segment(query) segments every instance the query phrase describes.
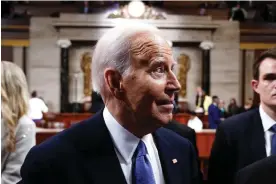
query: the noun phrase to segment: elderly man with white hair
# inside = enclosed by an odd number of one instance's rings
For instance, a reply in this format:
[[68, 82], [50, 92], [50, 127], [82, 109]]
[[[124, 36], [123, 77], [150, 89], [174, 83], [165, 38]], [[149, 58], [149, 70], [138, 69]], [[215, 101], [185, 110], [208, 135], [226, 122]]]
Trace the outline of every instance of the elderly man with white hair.
[[173, 71], [176, 62], [173, 57], [171, 48], [166, 40], [161, 37], [158, 29], [152, 26], [134, 22], [118, 26], [106, 32], [98, 42], [93, 53], [92, 73], [93, 89], [101, 95], [105, 105], [104, 109], [90, 118], [64, 131], [32, 149], [28, 155], [21, 169], [22, 179], [21, 184], [25, 183], [56, 184], [64, 183], [75, 184], [152, 184], [190, 184], [199, 183], [198, 171], [195, 151], [191, 143], [173, 132], [162, 127], [170, 122], [172, 117], [174, 94], [180, 89], [180, 85]]

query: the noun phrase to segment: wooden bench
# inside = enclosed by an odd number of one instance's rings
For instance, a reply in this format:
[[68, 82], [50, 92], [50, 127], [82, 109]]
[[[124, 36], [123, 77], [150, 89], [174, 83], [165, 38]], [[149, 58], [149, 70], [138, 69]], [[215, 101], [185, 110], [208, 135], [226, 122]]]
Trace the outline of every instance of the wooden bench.
[[[62, 128], [68, 128], [73, 124], [89, 118], [90, 117], [94, 116], [93, 115], [92, 113], [52, 113], [50, 114], [45, 114], [44, 117], [44, 122], [42, 126], [42, 124], [38, 124], [39, 127], [48, 128], [54, 128], [54, 123], [59, 122], [63, 124]], [[190, 114], [183, 113], [179, 113], [174, 115], [174, 119], [180, 123], [187, 125], [190, 116], [188, 115]], [[208, 116], [199, 114], [197, 116], [200, 118], [203, 123], [203, 128], [206, 129], [208, 128]], [[50, 124], [50, 125], [47, 124], [51, 123]]]

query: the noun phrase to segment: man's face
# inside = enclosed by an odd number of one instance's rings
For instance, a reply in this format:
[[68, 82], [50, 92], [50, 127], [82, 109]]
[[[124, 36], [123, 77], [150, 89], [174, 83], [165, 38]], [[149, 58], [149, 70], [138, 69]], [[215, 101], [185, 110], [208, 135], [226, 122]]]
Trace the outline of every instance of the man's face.
[[260, 98], [261, 102], [265, 105], [274, 107], [276, 111], [276, 60], [271, 58], [267, 58], [261, 62], [259, 69], [259, 80], [252, 80], [252, 86], [255, 91], [260, 95]]
[[135, 117], [141, 124], [145, 124], [145, 126], [158, 126], [168, 123], [172, 118], [172, 112], [174, 107], [173, 103], [174, 99], [174, 93], [180, 89], [180, 85], [176, 77], [173, 72], [173, 69], [176, 63], [172, 55], [172, 51], [166, 41], [159, 37], [144, 33], [132, 38], [131, 55], [131, 66], [130, 73], [124, 77], [122, 83], [125, 90], [125, 101], [129, 106]]
[[219, 105], [219, 100], [220, 102], [219, 98], [215, 98], [214, 101], [215, 104]]
[[197, 87], [196, 90], [197, 93], [200, 97], [202, 94], [202, 88], [201, 87]]
[[225, 104], [223, 100], [220, 100], [219, 102], [219, 106], [220, 108], [224, 108]]

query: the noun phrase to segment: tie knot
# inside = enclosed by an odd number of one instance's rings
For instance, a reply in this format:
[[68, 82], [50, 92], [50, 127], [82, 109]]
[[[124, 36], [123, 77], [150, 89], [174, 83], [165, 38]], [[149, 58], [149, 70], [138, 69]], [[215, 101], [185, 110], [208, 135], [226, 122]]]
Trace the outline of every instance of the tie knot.
[[270, 132], [271, 131], [274, 133], [276, 133], [276, 124], [275, 124], [270, 128]]
[[142, 140], [141, 139], [137, 147], [135, 152], [135, 156], [138, 157], [144, 156], [148, 153], [147, 152], [146, 146]]

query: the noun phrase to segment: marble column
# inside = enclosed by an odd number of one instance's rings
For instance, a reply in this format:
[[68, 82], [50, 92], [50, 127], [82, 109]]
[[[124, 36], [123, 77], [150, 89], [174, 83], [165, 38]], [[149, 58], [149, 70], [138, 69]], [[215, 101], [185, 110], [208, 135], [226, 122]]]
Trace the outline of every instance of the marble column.
[[206, 94], [210, 95], [210, 51], [214, 46], [213, 42], [209, 41], [203, 41], [202, 43], [201, 41], [200, 47], [202, 50], [202, 73], [201, 78], [202, 76], [201, 82], [201, 86], [203, 90], [204, 90]]
[[71, 41], [67, 39], [61, 39], [57, 41], [57, 43], [61, 49], [60, 60], [60, 111], [61, 113], [68, 112], [69, 110], [69, 48], [71, 45]]

